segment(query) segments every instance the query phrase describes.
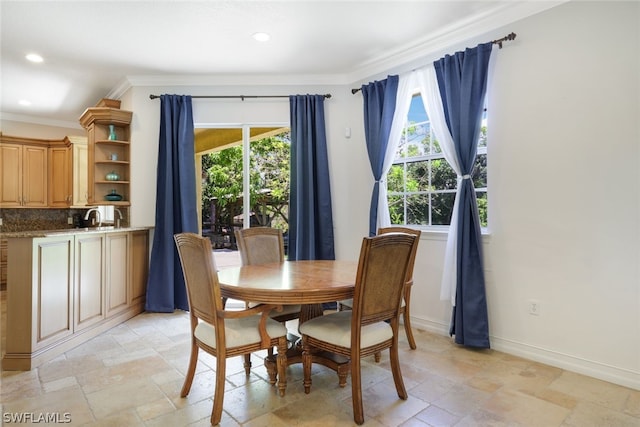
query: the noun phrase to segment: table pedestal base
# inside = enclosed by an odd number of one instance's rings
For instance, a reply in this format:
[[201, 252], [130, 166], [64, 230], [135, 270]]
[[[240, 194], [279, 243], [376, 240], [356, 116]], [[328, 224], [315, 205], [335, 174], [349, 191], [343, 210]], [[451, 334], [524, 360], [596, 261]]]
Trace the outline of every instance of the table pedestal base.
[[[333, 370], [337, 373], [340, 387], [345, 387], [347, 376], [350, 371], [350, 360], [346, 357], [325, 351], [317, 351], [312, 356], [312, 363], [316, 364], [320, 364]], [[269, 380], [272, 385], [275, 385], [277, 380], [277, 371], [276, 354], [265, 357], [264, 364], [267, 370], [269, 376]], [[287, 366], [296, 363], [302, 363], [302, 349], [297, 345], [293, 345], [287, 352]]]

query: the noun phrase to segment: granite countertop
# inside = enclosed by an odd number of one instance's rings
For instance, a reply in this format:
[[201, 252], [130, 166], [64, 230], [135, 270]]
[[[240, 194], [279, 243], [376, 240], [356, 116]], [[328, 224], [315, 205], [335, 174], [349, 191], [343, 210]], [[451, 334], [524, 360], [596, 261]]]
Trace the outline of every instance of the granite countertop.
[[103, 226], [101, 227], [77, 228], [49, 230], [39, 230], [21, 231], [0, 233], [0, 238], [37, 238], [54, 236], [90, 233], [119, 232], [123, 232], [143, 230], [148, 230], [154, 227], [122, 227], [118, 228], [111, 226]]

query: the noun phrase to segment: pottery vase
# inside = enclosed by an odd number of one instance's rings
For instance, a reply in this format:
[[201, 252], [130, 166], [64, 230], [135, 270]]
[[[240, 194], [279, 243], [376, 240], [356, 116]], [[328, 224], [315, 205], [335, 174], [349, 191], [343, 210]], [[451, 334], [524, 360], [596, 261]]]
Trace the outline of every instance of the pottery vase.
[[117, 136], [115, 130], [115, 126], [113, 125], [109, 125], [109, 134], [108, 139], [111, 140], [117, 140]]

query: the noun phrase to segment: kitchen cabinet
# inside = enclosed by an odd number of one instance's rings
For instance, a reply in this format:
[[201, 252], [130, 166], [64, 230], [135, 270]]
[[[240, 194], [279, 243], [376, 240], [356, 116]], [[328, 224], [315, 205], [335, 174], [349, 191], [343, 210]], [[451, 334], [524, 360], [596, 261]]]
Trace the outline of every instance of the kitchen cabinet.
[[129, 232], [111, 233], [106, 234], [106, 264], [105, 278], [106, 284], [106, 316], [111, 316], [127, 308], [130, 302], [130, 288], [131, 282], [129, 279], [130, 268], [129, 249]]
[[70, 141], [66, 138], [57, 146], [50, 146], [48, 154], [49, 168], [48, 166], [49, 176], [49, 183], [48, 188], [49, 196], [48, 207], [64, 208], [69, 207], [72, 202], [73, 181], [72, 164], [73, 161], [72, 156], [73, 154]]
[[148, 275], [149, 253], [150, 244], [149, 239], [149, 234], [148, 230], [139, 230], [130, 232], [130, 246], [131, 250], [130, 257], [130, 270], [131, 274], [130, 278], [131, 282], [130, 291], [130, 305], [144, 304], [146, 297], [146, 288]]
[[86, 207], [88, 200], [88, 148], [86, 138], [71, 138], [72, 143], [73, 161], [72, 165], [73, 169], [73, 195], [72, 206], [81, 208]]
[[130, 125], [132, 117], [132, 112], [110, 107], [93, 107], [87, 109], [80, 118], [81, 125], [87, 130], [88, 150], [88, 205], [105, 205], [130, 206], [130, 185], [129, 181], [130, 173]]
[[[8, 239], [9, 243], [8, 262], [9, 266], [8, 279], [12, 286], [7, 286], [7, 307], [6, 352], [9, 357], [14, 353], [20, 357], [27, 348], [29, 353], [40, 354], [43, 350], [57, 342], [63, 342], [73, 334], [72, 311], [73, 291], [74, 236], [69, 235], [28, 239]], [[12, 264], [18, 267], [12, 269]]]
[[6, 289], [7, 281], [7, 239], [0, 239], [0, 289]]
[[48, 203], [47, 183], [48, 151], [48, 141], [41, 141], [3, 136], [0, 139], [0, 208], [36, 208], [47, 207]]
[[124, 228], [105, 231], [100, 230], [11, 233], [5, 233], [8, 243], [8, 279], [12, 286], [7, 286], [7, 320], [5, 353], [2, 363], [2, 370], [29, 370], [58, 356], [84, 342], [144, 311], [149, 258], [149, 230], [145, 228]]
[[73, 178], [72, 170], [73, 158], [70, 139], [54, 140], [34, 139], [1, 135], [0, 140], [0, 208], [44, 208], [48, 207], [65, 208], [71, 206], [72, 200]]
[[78, 331], [92, 326], [101, 321], [105, 318], [104, 294], [105, 286], [104, 274], [105, 266], [105, 233], [80, 233], [75, 236], [75, 284], [74, 331]]

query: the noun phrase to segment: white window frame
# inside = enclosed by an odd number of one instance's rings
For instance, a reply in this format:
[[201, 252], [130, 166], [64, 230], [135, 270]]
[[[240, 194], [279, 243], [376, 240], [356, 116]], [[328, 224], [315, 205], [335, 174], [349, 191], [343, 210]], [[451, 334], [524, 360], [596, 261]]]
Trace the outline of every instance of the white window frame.
[[[410, 157], [396, 157], [393, 162], [389, 174], [393, 170], [393, 166], [401, 165], [403, 170], [403, 181], [404, 187], [402, 191], [393, 191], [388, 189], [387, 198], [402, 196], [403, 202], [403, 212], [404, 224], [396, 224], [392, 222], [392, 225], [414, 227], [427, 231], [440, 232], [446, 233], [449, 229], [450, 225], [432, 225], [432, 210], [431, 195], [436, 194], [455, 194], [457, 189], [428, 190], [414, 191], [410, 192], [406, 190], [407, 179], [407, 164], [428, 161], [429, 184], [431, 184], [431, 161], [441, 159], [447, 162], [441, 150], [439, 153], [432, 153], [420, 156]], [[413, 224], [407, 223], [407, 207], [406, 198], [410, 196], [423, 194], [428, 195], [429, 201], [428, 224]], [[410, 123], [407, 117], [403, 126], [403, 135], [407, 135], [409, 127], [419, 125], [428, 125], [430, 141], [436, 141], [428, 116], [426, 121]], [[477, 146], [477, 155], [488, 155], [486, 143], [485, 146]], [[481, 187], [475, 188], [476, 195], [483, 193], [488, 198], [488, 187]], [[412, 96], [420, 98], [420, 93], [414, 93]], [[483, 233], [487, 231], [487, 227], [483, 225], [482, 229]], [[486, 116], [484, 121], [486, 122]]]

